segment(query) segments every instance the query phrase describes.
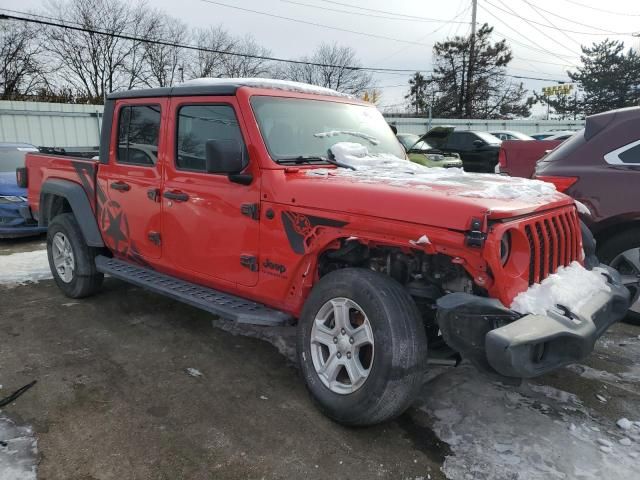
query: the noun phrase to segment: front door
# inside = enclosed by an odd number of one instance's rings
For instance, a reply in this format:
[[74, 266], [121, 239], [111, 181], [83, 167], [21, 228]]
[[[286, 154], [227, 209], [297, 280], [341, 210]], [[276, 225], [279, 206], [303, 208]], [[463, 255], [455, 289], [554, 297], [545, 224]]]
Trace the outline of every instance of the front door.
[[113, 251], [136, 262], [146, 264], [145, 259], [159, 259], [162, 251], [160, 238], [161, 222], [160, 196], [162, 166], [158, 159], [159, 146], [163, 140], [161, 119], [167, 106], [167, 100], [132, 99], [117, 103], [114, 115], [109, 163], [100, 166], [100, 179], [102, 192], [106, 192], [106, 199], [102, 204], [98, 212], [98, 220], [107, 246]]
[[163, 245], [165, 256], [174, 269], [198, 279], [210, 279], [251, 286], [257, 283], [259, 221], [258, 216], [258, 207], [260, 199], [259, 170], [256, 160], [249, 158], [249, 165], [244, 172], [253, 174], [253, 180], [250, 186], [232, 182], [228, 175], [207, 173], [205, 169], [205, 145], [208, 140], [237, 140], [246, 146], [247, 137], [234, 97], [220, 97], [214, 102], [203, 102], [200, 98], [175, 98], [171, 99], [170, 115], [175, 127], [169, 135], [170, 143], [164, 176], [162, 201], [163, 229]]

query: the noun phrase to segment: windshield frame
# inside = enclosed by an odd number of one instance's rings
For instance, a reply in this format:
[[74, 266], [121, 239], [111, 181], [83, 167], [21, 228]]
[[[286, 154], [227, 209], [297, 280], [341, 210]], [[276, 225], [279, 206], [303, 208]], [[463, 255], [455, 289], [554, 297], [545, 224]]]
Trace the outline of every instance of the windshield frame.
[[[304, 94], [288, 95], [283, 92], [265, 94], [264, 93], [249, 95], [248, 102], [254, 117], [257, 129], [270, 160], [274, 164], [285, 167], [295, 163], [296, 157], [318, 157], [329, 157], [328, 152], [319, 152], [305, 146], [306, 151], [289, 154], [278, 154], [274, 152], [269, 140], [270, 135], [269, 128], [265, 123], [274, 119], [264, 116], [259, 111], [257, 103], [263, 100], [278, 102], [315, 102], [334, 106], [338, 109], [343, 108], [366, 109], [373, 111], [377, 125], [373, 124], [376, 140], [380, 137], [379, 141], [374, 142], [358, 136], [348, 135], [327, 135], [327, 133], [336, 133], [340, 131], [347, 133], [359, 132], [354, 128], [348, 128], [344, 125], [333, 125], [329, 128], [322, 128], [318, 126], [318, 131], [309, 134], [317, 139], [335, 138], [332, 144], [347, 142], [359, 143], [367, 147], [372, 155], [387, 153], [406, 160], [406, 153], [404, 147], [398, 140], [379, 110], [373, 104], [353, 99], [337, 98]], [[295, 166], [316, 167], [334, 163], [329, 160], [325, 162], [300, 162]], [[365, 116], [367, 110], [361, 110]]]

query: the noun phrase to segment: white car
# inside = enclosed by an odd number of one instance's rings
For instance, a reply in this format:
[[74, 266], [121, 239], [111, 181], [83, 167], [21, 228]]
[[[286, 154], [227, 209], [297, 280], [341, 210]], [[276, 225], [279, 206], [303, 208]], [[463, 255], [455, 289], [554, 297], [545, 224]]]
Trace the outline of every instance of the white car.
[[521, 132], [508, 130], [499, 130], [497, 131], [491, 131], [490, 133], [501, 140], [534, 140], [534, 138], [528, 135]]
[[553, 131], [542, 132], [532, 135], [533, 138], [537, 140], [566, 140], [572, 136], [577, 132], [568, 130], [557, 130]]

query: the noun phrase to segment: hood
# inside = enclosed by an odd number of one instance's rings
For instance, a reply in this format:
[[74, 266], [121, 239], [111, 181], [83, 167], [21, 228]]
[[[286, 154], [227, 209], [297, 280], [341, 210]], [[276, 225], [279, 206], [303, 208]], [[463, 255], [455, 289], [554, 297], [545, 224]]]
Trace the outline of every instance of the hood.
[[438, 142], [445, 143], [448, 138], [455, 129], [455, 127], [451, 126], [439, 126], [431, 129], [421, 136], [418, 141], [427, 141], [428, 144], [428, 139], [437, 139]]
[[420, 175], [389, 171], [385, 173], [356, 171], [342, 168], [312, 168], [281, 170], [274, 170], [273, 194], [276, 202], [290, 204], [294, 198], [297, 206], [413, 223], [463, 231], [468, 230], [472, 218], [502, 219], [525, 215], [574, 203], [571, 198], [556, 191], [554, 186], [545, 182], [507, 177], [490, 174], [470, 174], [459, 169], [429, 168], [409, 162], [405, 163], [429, 171]]
[[5, 196], [20, 196], [27, 197], [27, 189], [18, 187], [15, 172], [0, 172], [0, 195]]

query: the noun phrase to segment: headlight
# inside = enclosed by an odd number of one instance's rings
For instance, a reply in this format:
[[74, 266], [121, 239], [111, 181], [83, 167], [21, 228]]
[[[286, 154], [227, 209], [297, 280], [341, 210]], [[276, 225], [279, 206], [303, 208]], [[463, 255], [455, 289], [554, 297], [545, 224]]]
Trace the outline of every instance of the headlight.
[[25, 197], [17, 196], [6, 196], [0, 195], [0, 204], [3, 203], [5, 204], [10, 203], [16, 203], [23, 202], [27, 200]]
[[511, 237], [510, 232], [507, 231], [502, 237], [500, 244], [500, 257], [502, 266], [504, 266], [508, 261], [511, 250]]

